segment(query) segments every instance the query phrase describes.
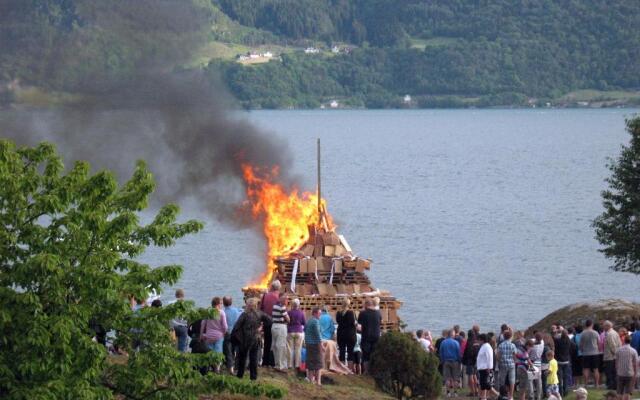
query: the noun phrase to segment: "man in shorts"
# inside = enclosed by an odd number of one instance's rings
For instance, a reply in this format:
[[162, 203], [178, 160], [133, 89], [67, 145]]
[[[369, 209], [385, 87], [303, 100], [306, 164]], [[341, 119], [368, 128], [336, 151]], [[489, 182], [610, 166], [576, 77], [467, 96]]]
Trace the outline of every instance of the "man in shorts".
[[579, 349], [582, 356], [583, 368], [583, 372], [585, 379], [585, 385], [589, 384], [590, 373], [593, 373], [595, 384], [597, 388], [600, 383], [600, 376], [599, 371], [600, 363], [599, 334], [593, 328], [593, 320], [587, 320], [585, 324], [585, 328], [581, 335], [579, 345]]
[[440, 344], [439, 353], [440, 360], [443, 366], [443, 377], [446, 383], [447, 397], [456, 397], [457, 393], [458, 383], [460, 378], [461, 366], [460, 346], [458, 342], [455, 338], [455, 332], [453, 329], [448, 332], [448, 337]]
[[498, 387], [502, 387], [503, 385], [508, 386], [508, 398], [513, 400], [514, 388], [515, 390], [516, 370], [515, 365], [516, 357], [515, 357], [517, 350], [515, 345], [511, 342], [512, 334], [511, 330], [507, 328], [502, 335], [504, 340], [498, 345], [497, 354], [499, 364]]
[[638, 353], [630, 346], [631, 338], [628, 334], [624, 339], [624, 345], [617, 350], [615, 354], [615, 364], [617, 375], [617, 382], [616, 389], [620, 399], [623, 400], [630, 400], [633, 389], [634, 379], [637, 371]]

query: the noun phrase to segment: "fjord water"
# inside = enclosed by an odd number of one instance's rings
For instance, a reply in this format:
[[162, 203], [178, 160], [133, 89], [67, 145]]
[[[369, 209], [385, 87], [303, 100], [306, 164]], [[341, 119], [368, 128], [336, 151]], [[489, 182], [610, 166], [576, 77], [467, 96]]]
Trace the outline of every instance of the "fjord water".
[[[600, 193], [605, 187], [607, 157], [616, 157], [629, 138], [623, 121], [639, 110], [626, 109], [578, 110], [440, 110], [390, 111], [263, 111], [248, 113], [250, 121], [287, 142], [294, 156], [294, 172], [299, 175], [305, 189], [315, 190], [316, 167], [315, 148], [317, 136], [322, 139], [323, 196], [328, 200], [328, 208], [357, 255], [374, 259], [369, 275], [375, 287], [387, 290], [404, 302], [400, 315], [411, 329], [424, 328], [436, 331], [457, 323], [466, 328], [478, 322], [484, 330], [496, 330], [503, 321], [524, 329], [551, 311], [569, 303], [615, 297], [640, 300], [640, 277], [608, 270], [609, 263], [599, 252], [591, 222], [602, 210]], [[198, 305], [207, 305], [213, 295], [232, 295], [240, 303], [242, 286], [264, 269], [264, 244], [259, 233], [249, 230], [234, 230], [213, 220], [207, 220], [204, 232], [184, 239], [170, 249], [151, 249], [143, 258], [153, 264], [181, 263], [186, 268], [179, 285]], [[187, 215], [205, 218], [197, 209], [185, 209]]]

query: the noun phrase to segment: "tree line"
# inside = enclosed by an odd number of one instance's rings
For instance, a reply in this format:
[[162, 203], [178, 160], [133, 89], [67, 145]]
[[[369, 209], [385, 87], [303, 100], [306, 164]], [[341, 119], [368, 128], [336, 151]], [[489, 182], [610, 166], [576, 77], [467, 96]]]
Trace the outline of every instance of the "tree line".
[[246, 107], [297, 107], [314, 106], [330, 97], [346, 96], [351, 104], [369, 107], [398, 107], [402, 95], [409, 94], [417, 98], [417, 106], [465, 106], [462, 96], [474, 99], [470, 106], [520, 104], [530, 98], [552, 99], [575, 89], [634, 89], [640, 87], [640, 78], [636, 67], [640, 61], [640, 30], [635, 28], [640, 22], [640, 9], [629, 1], [598, 2], [594, 1], [540, 1], [536, 2], [484, 1], [470, 2], [466, 1], [314, 0], [291, 1], [257, 0], [215, 0], [220, 8], [232, 18], [245, 25], [263, 29], [291, 40], [310, 38], [323, 41], [329, 46], [337, 42], [353, 43], [360, 48], [347, 55], [310, 60], [295, 56], [284, 56], [281, 63], [243, 68], [230, 64], [222, 65], [223, 75], [231, 90]]

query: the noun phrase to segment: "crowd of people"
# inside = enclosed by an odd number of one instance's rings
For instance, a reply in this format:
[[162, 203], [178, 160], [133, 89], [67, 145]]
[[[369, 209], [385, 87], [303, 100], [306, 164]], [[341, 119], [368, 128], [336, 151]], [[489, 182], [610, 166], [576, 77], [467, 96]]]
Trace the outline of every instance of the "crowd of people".
[[551, 326], [548, 332], [537, 331], [527, 335], [504, 324], [497, 335], [493, 332], [481, 333], [479, 326], [475, 325], [465, 334], [458, 325], [442, 332], [442, 337], [434, 341], [429, 331], [418, 330], [415, 335], [425, 351], [435, 353], [441, 362], [439, 368], [443, 378], [447, 397], [456, 397], [463, 386], [469, 389], [468, 395], [483, 400], [490, 398], [502, 398], [512, 400], [517, 393], [519, 400], [560, 399], [573, 389], [578, 399], [586, 400], [589, 391], [584, 387], [605, 388], [609, 390], [608, 397], [616, 397], [620, 400], [629, 400], [640, 378], [640, 360], [637, 355], [640, 350], [640, 321], [633, 321], [629, 324], [616, 330], [610, 321], [593, 322], [587, 319], [583, 325], [565, 327], [558, 323]]
[[[447, 397], [458, 397], [463, 387], [468, 389], [468, 396], [484, 400], [491, 398], [513, 399], [515, 395], [521, 400], [559, 400], [573, 390], [579, 400], [586, 400], [588, 387], [605, 388], [619, 400], [628, 400], [640, 381], [640, 321], [632, 321], [626, 326], [615, 327], [611, 322], [586, 320], [584, 325], [565, 327], [558, 323], [551, 326], [549, 330], [528, 333], [513, 329], [505, 323], [498, 334], [492, 332], [482, 333], [476, 324], [466, 333], [457, 326], [443, 331], [441, 337], [435, 339], [428, 330], [416, 330], [414, 337], [424, 351], [437, 355]], [[174, 319], [171, 323], [178, 351], [204, 352], [213, 351], [224, 355], [226, 370], [242, 378], [248, 366], [250, 379], [257, 380], [258, 366], [270, 367], [281, 373], [291, 369], [303, 371], [310, 382], [320, 385], [322, 369], [348, 374], [366, 373], [369, 359], [381, 334], [382, 318], [375, 298], [366, 299], [364, 308], [357, 313], [352, 308], [348, 297], [344, 297], [341, 309], [333, 317], [326, 306], [313, 308], [309, 320], [300, 308], [300, 301], [280, 293], [281, 285], [276, 279], [262, 298], [247, 298], [243, 310], [235, 306], [231, 297], [214, 297], [211, 304], [217, 311], [217, 318], [189, 322], [183, 319]], [[184, 293], [180, 288], [176, 293], [176, 301], [184, 301]], [[134, 311], [143, 305], [136, 302], [132, 307]], [[220, 372], [222, 366], [213, 366], [214, 371]], [[151, 305], [160, 306], [159, 300]]]
[[[280, 293], [281, 285], [277, 280], [272, 282], [270, 290], [260, 298], [247, 298], [243, 310], [235, 306], [231, 297], [214, 297], [211, 304], [217, 311], [217, 318], [190, 322], [177, 318], [170, 323], [175, 336], [177, 349], [182, 352], [188, 351], [199, 353], [211, 351], [224, 354], [226, 370], [242, 379], [248, 366], [250, 379], [257, 380], [258, 366], [272, 367], [275, 371], [284, 372], [290, 369], [303, 371], [309, 381], [321, 385], [321, 371], [325, 369], [344, 374], [360, 374], [366, 371], [370, 355], [373, 351], [381, 333], [382, 318], [379, 309], [379, 300], [372, 298], [365, 301], [365, 308], [359, 311], [357, 318], [348, 298], [344, 299], [341, 309], [332, 317], [327, 306], [314, 308], [308, 321], [300, 307], [299, 299], [291, 299]], [[182, 301], [184, 297], [183, 289], [176, 290], [176, 301]], [[219, 372], [222, 366], [213, 366], [214, 371]]]

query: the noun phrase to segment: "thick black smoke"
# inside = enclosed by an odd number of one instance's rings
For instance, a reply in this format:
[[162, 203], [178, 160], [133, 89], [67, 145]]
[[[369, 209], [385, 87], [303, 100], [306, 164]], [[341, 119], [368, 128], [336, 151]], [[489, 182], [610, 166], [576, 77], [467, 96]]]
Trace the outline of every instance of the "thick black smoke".
[[[247, 162], [255, 166], [266, 168], [278, 165], [286, 172], [292, 161], [287, 145], [267, 132], [260, 131], [232, 108], [233, 101], [221, 85], [211, 78], [210, 73], [197, 69], [168, 72], [166, 67], [152, 66], [158, 60], [137, 60], [135, 70], [123, 77], [96, 76], [94, 83], [88, 82], [82, 87], [79, 100], [52, 109], [40, 110], [16, 108], [0, 117], [0, 136], [11, 138], [22, 144], [32, 144], [44, 140], [55, 142], [66, 160], [89, 160], [94, 167], [112, 169], [121, 179], [130, 176], [136, 159], [145, 159], [157, 179], [157, 198], [162, 202], [193, 198], [205, 209], [222, 220], [238, 222], [237, 210], [244, 197], [241, 164]], [[188, 1], [165, 1], [162, 10], [155, 9], [154, 16], [171, 22], [170, 15], [177, 14]], [[140, 19], [144, 9], [137, 0], [126, 12]], [[149, 46], [149, 31], [139, 32], [145, 35], [145, 49]], [[291, 178], [285, 174], [282, 182], [290, 184]], [[111, 26], [106, 17], [101, 29]], [[184, 57], [185, 49], [181, 48], [175, 54]], [[177, 31], [185, 21], [178, 19]], [[94, 23], [101, 23], [98, 15]]]

